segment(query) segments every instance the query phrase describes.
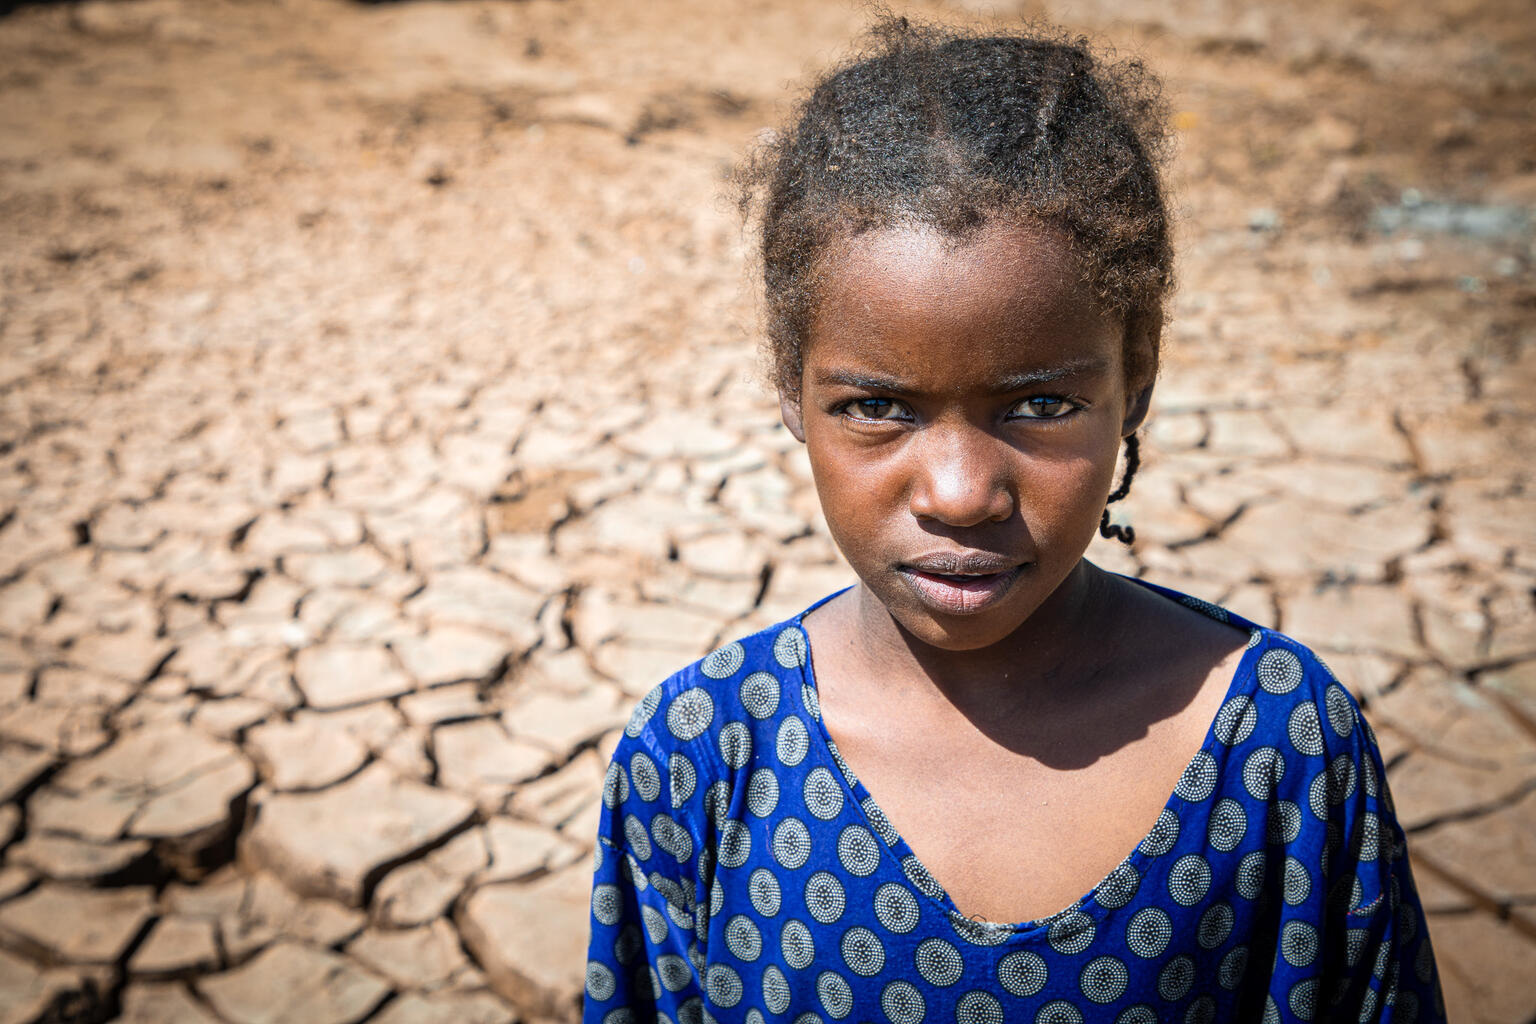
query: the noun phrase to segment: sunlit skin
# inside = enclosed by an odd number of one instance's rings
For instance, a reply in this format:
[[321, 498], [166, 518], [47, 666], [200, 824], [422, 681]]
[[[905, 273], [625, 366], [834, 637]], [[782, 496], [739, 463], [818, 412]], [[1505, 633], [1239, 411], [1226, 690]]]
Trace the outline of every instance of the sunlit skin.
[[1145, 418], [1151, 382], [1126, 378], [1123, 326], [1096, 304], [1062, 235], [1028, 222], [995, 220], [961, 242], [920, 226], [867, 233], [826, 251], [798, 396], [783, 395], [784, 422], [806, 446], [829, 530], [861, 583], [806, 619], [826, 724], [856, 773], [963, 912], [993, 920], [1022, 921], [1060, 910], [1096, 884], [1146, 833], [1203, 737], [1235, 667], [1244, 637], [1093, 566], [1083, 559], [1112, 485], [1120, 441]]

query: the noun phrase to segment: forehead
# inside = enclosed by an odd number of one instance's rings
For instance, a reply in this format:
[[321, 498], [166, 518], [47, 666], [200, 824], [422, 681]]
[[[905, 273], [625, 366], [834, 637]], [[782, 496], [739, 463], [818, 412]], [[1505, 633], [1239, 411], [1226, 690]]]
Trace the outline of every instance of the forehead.
[[830, 360], [911, 372], [943, 368], [951, 378], [1088, 358], [1120, 361], [1121, 324], [1104, 314], [1086, 284], [1069, 241], [1059, 232], [1036, 224], [994, 220], [961, 240], [924, 226], [906, 226], [863, 233], [828, 250], [817, 265], [817, 301], [804, 354], [807, 366]]

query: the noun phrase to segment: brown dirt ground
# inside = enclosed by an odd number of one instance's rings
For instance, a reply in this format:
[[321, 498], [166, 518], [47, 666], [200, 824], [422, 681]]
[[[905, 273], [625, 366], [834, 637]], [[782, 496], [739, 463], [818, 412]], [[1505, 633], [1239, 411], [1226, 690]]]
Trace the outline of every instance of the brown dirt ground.
[[[804, 477], [752, 372], [756, 303], [725, 175], [813, 69], [842, 53], [869, 16], [855, 3], [548, 0], [357, 4], [331, 0], [125, 0], [24, 6], [0, 18], [0, 576], [0, 740], [18, 759], [46, 753], [0, 817], [0, 946], [37, 965], [58, 957], [8, 929], [4, 902], [50, 884], [57, 872], [16, 854], [48, 774], [163, 713], [200, 727], [211, 704], [241, 719], [217, 734], [249, 746], [249, 728], [308, 704], [200, 689], [168, 654], [212, 627], [225, 645], [266, 644], [289, 666], [309, 624], [301, 597], [285, 598], [282, 629], [230, 611], [275, 591], [170, 580], [171, 547], [183, 537], [238, 580], [284, 581], [309, 599], [341, 584], [244, 544], [262, 518], [356, 507], [383, 574], [345, 591], [378, 594], [415, 630], [407, 599], [453, 566], [488, 564], [523, 538], [555, 558], [528, 585], [540, 633], [504, 641], [515, 671], [477, 696], [488, 714], [512, 707], [562, 648], [578, 654], [616, 706], [645, 690], [614, 666], [661, 665], [814, 596], [836, 569]], [[1095, 34], [1162, 72], [1177, 125], [1180, 285], [1146, 471], [1129, 506], [1143, 541], [1104, 560], [1272, 621], [1325, 648], [1378, 720], [1435, 932], [1453, 1020], [1536, 1021], [1536, 545], [1531, 453], [1536, 442], [1536, 17], [1523, 0], [1302, 0], [1282, 7], [1202, 0], [899, 4], [925, 19], [1045, 17]], [[591, 628], [587, 594], [618, 592], [663, 604], [720, 574], [675, 572], [710, 501], [733, 508], [724, 531], [756, 558], [741, 608], [699, 615], [707, 630], [659, 656]], [[104, 699], [78, 745], [34, 732], [49, 666], [83, 663], [86, 637], [102, 632], [143, 639], [149, 667]], [[154, 1005], [124, 946], [84, 982], [10, 968], [40, 1007], [64, 991], [98, 1017]], [[418, 477], [453, 483], [440, 519], [380, 516]], [[375, 759], [417, 744], [399, 771], [448, 788], [432, 740], [408, 729]], [[201, 1013], [224, 1004], [192, 969], [149, 979], [191, 993]], [[522, 1011], [568, 1008], [572, 990], [554, 968]], [[524, 988], [470, 942], [498, 997], [521, 1001]], [[552, 765], [585, 769], [596, 736], [557, 749]], [[638, 429], [655, 418], [709, 427], [684, 441]], [[691, 461], [713, 441], [726, 435], [723, 468], [701, 474]], [[246, 848], [215, 880], [273, 867]], [[472, 788], [480, 823], [518, 810]], [[577, 850], [592, 816], [559, 837]], [[276, 784], [263, 764], [257, 805]], [[355, 639], [396, 642], [353, 625]]]

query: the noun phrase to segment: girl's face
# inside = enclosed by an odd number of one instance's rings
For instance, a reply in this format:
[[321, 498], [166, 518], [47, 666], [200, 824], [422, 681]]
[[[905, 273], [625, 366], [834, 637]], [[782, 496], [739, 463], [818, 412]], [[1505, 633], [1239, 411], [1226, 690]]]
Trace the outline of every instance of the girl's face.
[[782, 402], [787, 427], [806, 444], [823, 510], [834, 539], [865, 585], [911, 635], [945, 650], [974, 650], [1002, 641], [1027, 619], [1069, 577], [1095, 533], [1112, 482], [1120, 440], [1141, 422], [1149, 392], [1127, 394], [1120, 323], [1099, 313], [1064, 239], [1039, 226], [995, 220], [962, 243], [920, 226], [866, 233], [824, 254], [817, 311], [804, 349], [801, 395]]

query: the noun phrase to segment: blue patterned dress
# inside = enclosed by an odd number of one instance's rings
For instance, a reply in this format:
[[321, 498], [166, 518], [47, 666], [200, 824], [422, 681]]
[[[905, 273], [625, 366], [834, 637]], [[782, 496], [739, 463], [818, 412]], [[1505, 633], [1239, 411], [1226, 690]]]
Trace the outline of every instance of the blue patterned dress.
[[606, 774], [597, 849], [584, 1018], [587, 1024], [852, 1021], [1067, 1024], [1073, 1022], [1443, 1021], [1435, 962], [1374, 738], [1351, 696], [1314, 654], [1294, 641], [1194, 598], [1152, 589], [1250, 633], [1250, 641], [1218, 714], [1151, 831], [1089, 894], [1050, 918], [1012, 926], [963, 917], [844, 762], [823, 725], [801, 616], [713, 652], [656, 687], [637, 706]]

